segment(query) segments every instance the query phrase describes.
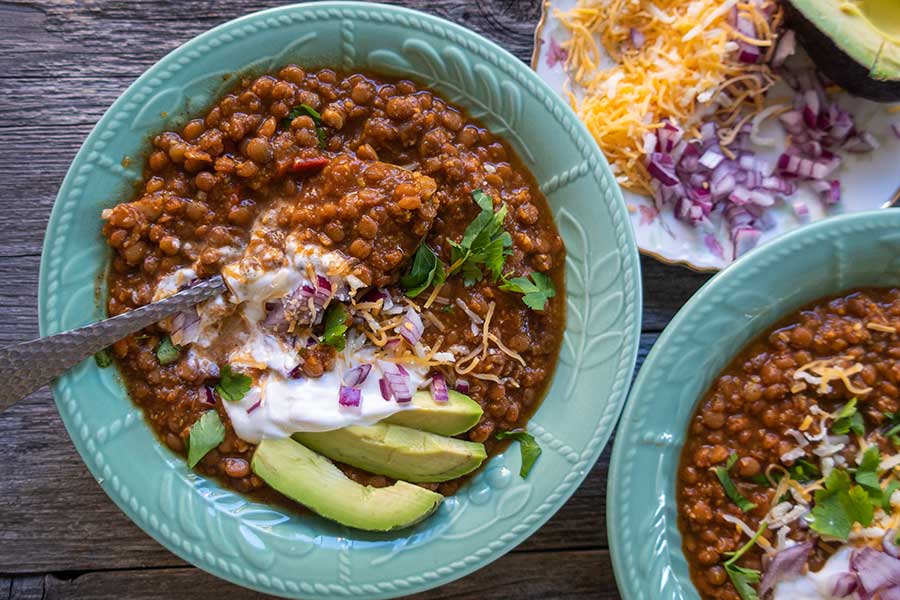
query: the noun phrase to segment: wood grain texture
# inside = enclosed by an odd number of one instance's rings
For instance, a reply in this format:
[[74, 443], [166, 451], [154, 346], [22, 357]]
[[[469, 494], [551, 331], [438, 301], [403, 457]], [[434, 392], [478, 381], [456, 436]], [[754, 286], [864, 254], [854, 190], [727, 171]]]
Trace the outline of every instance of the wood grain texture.
[[[0, 4], [0, 182], [0, 345], [37, 336], [37, 279], [43, 233], [57, 190], [72, 159], [92, 127], [111, 103], [148, 67], [189, 38], [239, 15], [285, 3], [256, 0], [19, 0]], [[58, 598], [255, 598], [259, 596], [187, 566], [137, 528], [109, 500], [81, 462], [45, 389], [0, 416], [0, 436], [6, 443], [0, 478], [0, 600]], [[581, 487], [555, 517], [516, 550], [481, 571], [421, 597], [437, 599], [507, 596], [513, 588], [518, 598], [617, 598], [606, 541], [605, 503], [609, 447]], [[409, 0], [397, 2], [448, 18], [493, 39], [526, 63], [531, 56], [533, 29], [540, 13], [540, 0]], [[642, 257], [645, 312], [639, 362], [682, 303], [709, 277]]]

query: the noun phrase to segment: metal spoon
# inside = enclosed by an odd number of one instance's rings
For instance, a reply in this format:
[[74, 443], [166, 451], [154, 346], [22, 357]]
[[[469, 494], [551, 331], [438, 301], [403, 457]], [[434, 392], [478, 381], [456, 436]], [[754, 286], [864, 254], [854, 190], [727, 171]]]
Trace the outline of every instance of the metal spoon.
[[62, 374], [83, 360], [125, 337], [178, 312], [189, 308], [226, 290], [226, 286], [221, 276], [216, 275], [160, 301], [149, 304], [123, 314], [78, 328], [51, 336], [0, 348], [0, 371], [4, 377], [4, 385], [0, 387], [0, 412]]

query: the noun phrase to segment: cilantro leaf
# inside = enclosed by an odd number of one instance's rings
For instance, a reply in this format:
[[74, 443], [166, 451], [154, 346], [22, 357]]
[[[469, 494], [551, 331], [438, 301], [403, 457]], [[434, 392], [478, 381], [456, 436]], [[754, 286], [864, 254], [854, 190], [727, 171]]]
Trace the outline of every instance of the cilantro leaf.
[[160, 342], [156, 350], [156, 355], [160, 365], [167, 365], [177, 361], [180, 356], [180, 349], [173, 344], [169, 336], [164, 336]]
[[542, 452], [541, 447], [532, 435], [522, 430], [514, 430], [512, 431], [498, 432], [494, 437], [499, 440], [508, 439], [519, 441], [522, 462], [520, 470], [520, 477], [526, 478], [535, 462]]
[[725, 467], [717, 467], [715, 471], [716, 476], [724, 489], [727, 496], [744, 512], [748, 512], [757, 506], [742, 495], [728, 474], [728, 470], [734, 465], [738, 458], [736, 454], [731, 454]]
[[865, 489], [868, 494], [873, 505], [877, 506], [881, 506], [882, 502], [882, 492], [879, 481], [878, 470], [881, 459], [879, 448], [875, 445], [871, 445], [864, 453], [861, 461], [854, 476], [855, 481]]
[[448, 271], [448, 276], [462, 270], [465, 284], [470, 286], [483, 278], [482, 268], [486, 269], [496, 280], [500, 276], [506, 255], [511, 254], [512, 238], [503, 228], [503, 223], [507, 214], [507, 208], [504, 204], [494, 213], [492, 198], [480, 190], [474, 190], [471, 195], [481, 211], [467, 227], [460, 242], [449, 241], [451, 249], [451, 265]]
[[216, 410], [210, 410], [203, 413], [191, 428], [188, 441], [188, 464], [191, 469], [210, 451], [218, 446], [225, 438], [225, 428]]
[[816, 480], [821, 477], [821, 471], [815, 464], [811, 463], [805, 459], [799, 457], [789, 469], [791, 477], [800, 482], [804, 482]]
[[287, 125], [296, 118], [300, 116], [306, 115], [311, 117], [315, 124], [317, 126], [321, 124], [321, 116], [319, 112], [311, 106], [306, 104], [300, 104], [292, 109], [286, 118]]
[[757, 570], [736, 565], [725, 565], [725, 571], [742, 600], [758, 600], [758, 595], [753, 585], [759, 583], [760, 579], [760, 572]]
[[94, 358], [96, 363], [99, 368], [105, 368], [109, 367], [112, 363], [112, 357], [108, 347], [95, 353]]
[[845, 404], [837, 414], [831, 428], [831, 432], [839, 434], [847, 434], [850, 430], [860, 435], [865, 435], [865, 426], [862, 415], [857, 411], [857, 399], [854, 397]]
[[338, 302], [333, 302], [326, 311], [324, 319], [324, 332], [322, 338], [322, 342], [333, 347], [339, 351], [344, 349], [346, 341], [345, 335], [348, 328], [348, 314], [344, 305]]
[[518, 277], [507, 280], [499, 287], [503, 290], [523, 294], [523, 302], [530, 308], [537, 311], [543, 311], [546, 307], [548, 300], [556, 295], [556, 291], [552, 279], [540, 272], [531, 272], [528, 277]]
[[443, 263], [431, 249], [426, 244], [422, 243], [417, 250], [409, 273], [400, 278], [400, 283], [405, 288], [407, 297], [413, 298], [432, 285], [436, 287], [445, 281], [445, 272]]
[[900, 489], [900, 481], [893, 479], [887, 485], [882, 494], [882, 499], [881, 508], [887, 512], [891, 512], [891, 504], [890, 499], [894, 492]]
[[815, 505], [811, 513], [813, 520], [810, 526], [813, 530], [821, 534], [846, 541], [854, 523], [858, 523], [864, 527], [870, 526], [873, 516], [873, 508], [870, 502], [868, 493], [863, 487], [851, 485], [850, 475], [842, 469], [834, 469], [825, 480], [823, 489], [815, 491]]
[[884, 414], [888, 421], [887, 428], [883, 435], [883, 436], [890, 439], [900, 433], [900, 413], [894, 413], [889, 411], [884, 413]]
[[252, 385], [252, 380], [249, 376], [233, 371], [230, 365], [225, 365], [221, 370], [219, 382], [214, 390], [224, 399], [230, 402], [239, 402], [250, 389]]

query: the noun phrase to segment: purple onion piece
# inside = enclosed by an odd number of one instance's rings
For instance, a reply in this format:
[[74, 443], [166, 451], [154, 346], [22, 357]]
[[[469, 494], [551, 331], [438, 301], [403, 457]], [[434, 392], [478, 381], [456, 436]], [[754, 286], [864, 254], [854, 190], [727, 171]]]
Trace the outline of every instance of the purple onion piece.
[[895, 558], [900, 558], [900, 550], [894, 541], [896, 538], [897, 530], [893, 528], [886, 531], [882, 539], [882, 545], [885, 552]]
[[432, 377], [431, 386], [432, 396], [435, 402], [440, 403], [447, 403], [449, 400], [449, 393], [445, 379], [443, 375], [439, 373], [435, 373]]
[[360, 364], [347, 371], [344, 375], [344, 385], [351, 387], [357, 387], [364, 383], [370, 373], [372, 368], [372, 364]]
[[260, 407], [262, 403], [262, 399], [256, 401], [253, 405], [249, 407], [246, 411], [247, 414], [250, 414]]
[[469, 394], [470, 385], [468, 381], [461, 379], [457, 379], [455, 386], [456, 391], [462, 394]]
[[879, 591], [879, 600], [900, 600], [900, 586], [893, 586]]
[[202, 396], [205, 403], [214, 406], [216, 405], [215, 394], [214, 390], [209, 386], [204, 386], [204, 392]]
[[833, 577], [831, 585], [831, 595], [839, 598], [843, 598], [849, 596], [854, 593], [859, 585], [857, 576], [855, 573], [847, 572], [837, 574]]
[[379, 385], [382, 396], [385, 401], [390, 401], [393, 395], [391, 389], [390, 385], [386, 378], [383, 377], [379, 379]]
[[289, 378], [294, 379], [301, 379], [305, 376], [302, 367], [303, 367], [302, 363], [294, 367], [289, 373]]
[[807, 562], [808, 556], [814, 545], [811, 541], [794, 545], [779, 552], [774, 556], [767, 566], [760, 582], [758, 592], [761, 598], [766, 596], [770, 591], [774, 589], [777, 583], [783, 580], [788, 579], [800, 573]]
[[397, 332], [412, 346], [419, 342], [424, 331], [424, 325], [420, 317], [413, 307], [409, 307], [403, 320], [397, 328]]
[[858, 575], [860, 584], [865, 591], [871, 594], [888, 587], [900, 586], [900, 560], [887, 554], [868, 547], [864, 547], [854, 551], [851, 555], [850, 562], [851, 567]]
[[339, 404], [342, 406], [353, 407], [357, 407], [360, 405], [361, 391], [357, 388], [341, 385], [339, 389]]
[[789, 57], [795, 53], [797, 44], [796, 39], [796, 33], [792, 30], [788, 29], [783, 32], [778, 40], [778, 44], [772, 58], [771, 63], [773, 67], [780, 67], [785, 61]]

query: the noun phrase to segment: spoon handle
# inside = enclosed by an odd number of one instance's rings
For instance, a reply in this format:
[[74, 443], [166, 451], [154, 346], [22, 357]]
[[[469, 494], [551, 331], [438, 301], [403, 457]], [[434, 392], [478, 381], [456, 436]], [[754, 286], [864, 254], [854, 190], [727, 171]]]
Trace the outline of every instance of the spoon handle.
[[217, 275], [162, 300], [107, 319], [54, 335], [0, 348], [0, 371], [4, 376], [4, 385], [0, 387], [0, 412], [45, 384], [58, 377], [81, 361], [121, 339], [180, 311], [188, 309], [226, 289], [223, 279]]

